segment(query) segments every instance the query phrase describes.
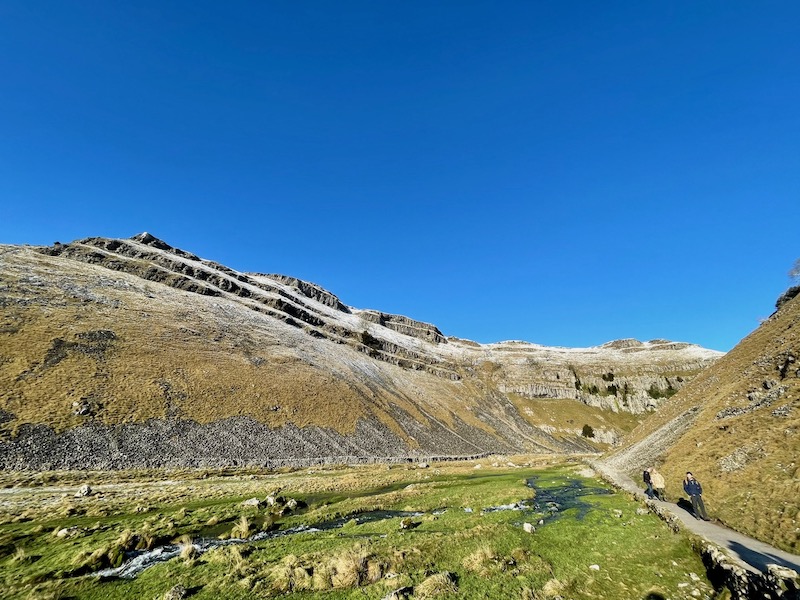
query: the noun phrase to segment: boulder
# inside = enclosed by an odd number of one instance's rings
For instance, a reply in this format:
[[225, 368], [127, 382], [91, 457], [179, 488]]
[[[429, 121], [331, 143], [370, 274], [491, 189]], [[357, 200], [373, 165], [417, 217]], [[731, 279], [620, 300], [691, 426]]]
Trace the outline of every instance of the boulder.
[[181, 600], [185, 599], [188, 595], [187, 589], [182, 584], [177, 584], [165, 593], [162, 600]]
[[413, 587], [409, 586], [405, 586], [394, 590], [382, 598], [382, 600], [406, 600], [412, 597], [413, 593]]
[[402, 518], [399, 526], [400, 530], [410, 530], [417, 527], [421, 524], [413, 521], [411, 518]]

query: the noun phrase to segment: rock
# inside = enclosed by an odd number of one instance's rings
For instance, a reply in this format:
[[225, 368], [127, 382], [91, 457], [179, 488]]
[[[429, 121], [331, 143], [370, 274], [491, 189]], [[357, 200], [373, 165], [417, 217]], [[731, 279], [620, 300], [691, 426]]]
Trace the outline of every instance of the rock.
[[600, 566], [596, 564], [593, 564], [589, 566], [590, 571], [591, 570], [598, 571], [600, 570]]
[[84, 497], [91, 496], [93, 493], [92, 488], [87, 484], [83, 484], [75, 494], [74, 497]]
[[275, 506], [277, 503], [276, 497], [271, 495], [270, 495], [265, 498], [266, 505], [271, 506]]
[[535, 527], [530, 523], [526, 522], [523, 524], [523, 528], [525, 532], [530, 534], [535, 533]]
[[59, 529], [56, 533], [56, 537], [61, 538], [67, 538], [67, 539], [75, 537], [81, 533], [78, 527], [73, 526], [73, 527]]
[[413, 587], [409, 586], [405, 586], [397, 589], [391, 592], [382, 598], [382, 600], [406, 600], [412, 597], [413, 591]]
[[259, 508], [261, 504], [261, 502], [258, 498], [254, 497], [241, 502], [242, 506]]
[[689, 575], [690, 579], [695, 582], [697, 582], [701, 580], [701, 579], [696, 573], [690, 572]]
[[[784, 592], [793, 592], [796, 597], [800, 597], [800, 576], [797, 571], [790, 568], [781, 566], [776, 564], [767, 564], [767, 579], [774, 589]], [[787, 594], [784, 597], [792, 597]]]
[[165, 593], [162, 600], [182, 600], [186, 598], [188, 594], [187, 589], [182, 584], [177, 584]]
[[291, 498], [287, 500], [286, 505], [287, 508], [292, 511], [296, 510], [298, 508], [299, 504], [297, 500]]
[[647, 515], [649, 512], [649, 510], [645, 508], [641, 508], [641, 507], [636, 509], [636, 514], [639, 515]]
[[481, 464], [477, 464], [472, 468], [477, 469], [482, 469], [482, 465]]
[[420, 463], [419, 462], [418, 468], [421, 469], [425, 469], [429, 468], [429, 464], [424, 462]]
[[92, 406], [86, 401], [82, 400], [81, 402], [76, 402], [78, 401], [72, 403], [73, 411], [74, 416], [93, 416]]
[[400, 530], [410, 530], [419, 527], [420, 523], [415, 522], [410, 518], [402, 518], [399, 526]]
[[622, 518], [623, 516], [623, 511], [614, 508], [613, 513], [616, 518]]

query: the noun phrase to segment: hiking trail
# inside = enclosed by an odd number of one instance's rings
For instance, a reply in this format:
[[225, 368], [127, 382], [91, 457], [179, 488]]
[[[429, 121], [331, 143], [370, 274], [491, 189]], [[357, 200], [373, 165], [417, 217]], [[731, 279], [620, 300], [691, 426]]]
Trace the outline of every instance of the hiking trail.
[[[695, 518], [687, 501], [687, 508], [673, 502], [664, 502], [656, 499], [648, 500], [658, 508], [675, 516], [684, 528], [720, 547], [735, 563], [752, 572], [765, 573], [769, 564], [775, 564], [792, 569], [800, 574], [800, 555], [792, 554], [730, 529], [713, 521], [703, 521]], [[611, 481], [620, 488], [633, 494], [639, 498], [646, 498], [644, 490], [626, 474], [598, 461], [590, 461], [591, 467]]]

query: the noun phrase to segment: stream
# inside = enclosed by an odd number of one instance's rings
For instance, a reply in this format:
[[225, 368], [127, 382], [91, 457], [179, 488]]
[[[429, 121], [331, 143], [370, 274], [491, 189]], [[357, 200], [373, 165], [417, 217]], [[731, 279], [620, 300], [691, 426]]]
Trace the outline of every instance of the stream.
[[[537, 489], [536, 484], [539, 477], [535, 476], [526, 480], [526, 486], [535, 490], [535, 497], [514, 503], [480, 509], [480, 515], [502, 511], [518, 511], [528, 518], [550, 521], [557, 519], [567, 510], [577, 509], [576, 519], [582, 520], [592, 507], [590, 503], [583, 500], [584, 496], [613, 493], [608, 489], [600, 487], [587, 487], [581, 480], [567, 478], [563, 486]], [[349, 522], [360, 524], [370, 523], [397, 518], [410, 518], [424, 516], [425, 512], [378, 510], [359, 513], [322, 522], [311, 526], [303, 525], [282, 530], [264, 531], [246, 539], [232, 538], [224, 540], [213, 538], [200, 538], [192, 544], [198, 555], [222, 546], [249, 544], [261, 541], [299, 534], [329, 531], [342, 528]], [[177, 544], [168, 544], [149, 550], [128, 552], [129, 559], [119, 567], [104, 569], [84, 576], [91, 577], [132, 579], [148, 568], [180, 556], [185, 546]], [[442, 515], [448, 509], [440, 507], [429, 514]], [[463, 508], [466, 513], [473, 513], [471, 508]]]

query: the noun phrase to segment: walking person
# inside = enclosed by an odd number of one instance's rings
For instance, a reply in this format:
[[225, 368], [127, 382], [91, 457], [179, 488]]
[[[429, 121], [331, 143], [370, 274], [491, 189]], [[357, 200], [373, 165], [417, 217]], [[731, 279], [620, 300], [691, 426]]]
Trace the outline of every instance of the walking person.
[[665, 485], [665, 478], [654, 468], [650, 468], [650, 476], [653, 488], [654, 488], [656, 497], [661, 501], [666, 502]]
[[651, 476], [649, 467], [643, 471], [643, 480], [647, 487], [645, 492], [648, 497], [652, 499], [654, 494]]
[[710, 520], [707, 515], [704, 503], [702, 497], [702, 487], [699, 481], [695, 479], [691, 472], [686, 472], [686, 478], [683, 482], [683, 488], [687, 495], [689, 495], [692, 505], [695, 517], [706, 521]]

